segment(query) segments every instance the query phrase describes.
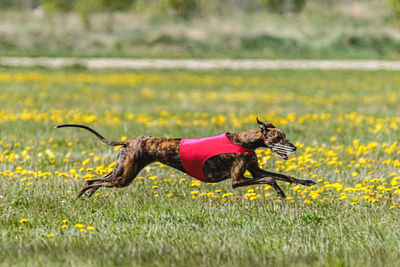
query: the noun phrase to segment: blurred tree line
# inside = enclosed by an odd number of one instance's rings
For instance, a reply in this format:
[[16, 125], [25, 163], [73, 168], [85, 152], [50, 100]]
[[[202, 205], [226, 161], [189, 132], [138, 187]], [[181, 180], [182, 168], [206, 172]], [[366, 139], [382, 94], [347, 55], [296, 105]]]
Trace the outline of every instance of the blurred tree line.
[[[96, 12], [106, 12], [111, 13], [117, 11], [127, 11], [132, 10], [138, 12], [144, 12], [148, 11], [153, 12], [167, 13], [174, 16], [185, 19], [204, 14], [224, 14], [224, 11], [233, 9], [241, 13], [252, 13], [262, 10], [280, 14], [291, 13], [298, 14], [304, 9], [307, 0], [212, 0], [214, 1], [206, 0], [0, 0], [0, 9], [10, 9], [23, 10], [40, 8], [48, 12], [75, 12], [80, 14], [86, 24], [88, 24], [90, 14]], [[400, 0], [386, 0], [394, 15], [400, 17]], [[332, 4], [339, 1], [334, 0], [315, 0]], [[339, 0], [350, 3], [358, 0]]]
[[187, 18], [204, 13], [214, 12], [217, 13], [222, 10], [227, 6], [234, 6], [243, 13], [252, 12], [264, 8], [272, 12], [283, 13], [291, 12], [296, 13], [301, 12], [305, 5], [306, 0], [216, 0], [212, 1], [204, 0], [0, 0], [0, 8], [5, 9], [12, 9], [21, 10], [41, 8], [46, 11], [69, 12], [98, 12], [103, 11], [107, 12], [133, 10], [141, 11], [154, 9], [158, 11], [163, 11], [172, 13], [177, 16]]
[[396, 17], [400, 18], [400, 0], [388, 0], [388, 2], [393, 12]]
[[[149, 12], [157, 14], [167, 14], [178, 18], [185, 19], [206, 14], [226, 15], [227, 13], [236, 12], [244, 14], [249, 13], [253, 13], [260, 10], [264, 10], [280, 14], [289, 13], [300, 13], [306, 4], [306, 0], [215, 0], [211, 1], [207, 0], [0, 0], [0, 9], [7, 9], [22, 10], [37, 9], [42, 10], [49, 14], [57, 12], [73, 12], [80, 15], [86, 28], [91, 28], [90, 19], [92, 13], [101, 12], [108, 14], [110, 27], [112, 24], [112, 14], [119, 11], [134, 11], [140, 13]], [[323, 0], [326, 1], [334, 1], [332, 0]]]

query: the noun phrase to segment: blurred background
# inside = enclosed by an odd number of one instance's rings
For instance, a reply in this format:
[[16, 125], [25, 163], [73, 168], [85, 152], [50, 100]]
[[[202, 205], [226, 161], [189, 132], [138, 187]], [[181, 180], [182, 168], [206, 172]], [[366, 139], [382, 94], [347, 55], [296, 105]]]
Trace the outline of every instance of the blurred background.
[[321, 58], [356, 59], [360, 58], [396, 60], [400, 58], [400, 0], [239, 0], [41, 0], [0, 0], [0, 56], [47, 56], [173, 58], [301, 58], [308, 59]]

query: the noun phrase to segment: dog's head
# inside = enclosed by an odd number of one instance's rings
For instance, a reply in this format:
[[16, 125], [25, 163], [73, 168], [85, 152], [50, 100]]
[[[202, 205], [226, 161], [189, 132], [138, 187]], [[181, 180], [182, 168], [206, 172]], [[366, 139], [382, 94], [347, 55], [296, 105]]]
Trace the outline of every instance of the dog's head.
[[257, 122], [263, 136], [263, 140], [266, 147], [271, 149], [275, 153], [282, 157], [283, 159], [288, 160], [291, 153], [296, 152], [296, 146], [289, 142], [286, 138], [285, 134], [280, 130], [274, 126], [270, 123], [264, 123], [257, 118]]

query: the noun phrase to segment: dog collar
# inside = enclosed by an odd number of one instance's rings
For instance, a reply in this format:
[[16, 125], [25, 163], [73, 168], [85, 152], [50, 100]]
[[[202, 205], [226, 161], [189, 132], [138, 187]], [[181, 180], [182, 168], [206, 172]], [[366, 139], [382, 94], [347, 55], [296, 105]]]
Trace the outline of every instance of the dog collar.
[[266, 140], [265, 136], [262, 134], [263, 141], [266, 147], [269, 148], [270, 148], [270, 147]]

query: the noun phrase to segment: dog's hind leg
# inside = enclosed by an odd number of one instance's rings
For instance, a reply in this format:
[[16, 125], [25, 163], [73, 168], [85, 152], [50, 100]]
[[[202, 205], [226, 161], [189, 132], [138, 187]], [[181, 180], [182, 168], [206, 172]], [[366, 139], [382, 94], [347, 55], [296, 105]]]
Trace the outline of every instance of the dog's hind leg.
[[112, 178], [114, 172], [109, 172], [105, 177], [96, 179], [87, 180], [84, 186], [82, 186], [77, 196], [78, 198], [87, 192], [88, 196], [90, 196], [94, 194], [94, 193], [98, 188], [99, 187], [94, 187], [94, 184], [102, 183], [113, 179]]
[[137, 175], [143, 168], [138, 166], [133, 166], [133, 168], [124, 169], [122, 173], [117, 170], [110, 173], [103, 178], [98, 179], [88, 180], [85, 184], [80, 190], [77, 196], [79, 198], [85, 193], [87, 193], [88, 197], [92, 196], [95, 192], [95, 191], [101, 187], [119, 187], [119, 188], [127, 186], [132, 182]]
[[77, 195], [77, 198], [81, 197], [82, 195], [88, 191], [89, 191], [89, 196], [93, 195], [94, 193], [99, 187], [97, 187], [98, 184], [109, 183], [113, 181], [119, 173], [121, 173], [124, 171], [120, 168], [123, 166], [123, 162], [126, 160], [127, 152], [127, 147], [125, 146], [120, 149], [114, 169], [112, 171], [102, 178], [87, 180], [85, 184], [82, 186]]
[[94, 179], [86, 181], [85, 185], [81, 188], [77, 195], [78, 198], [87, 192], [89, 197], [93, 195], [98, 188], [103, 187], [124, 187], [129, 185], [143, 168], [150, 163], [140, 152], [136, 151], [131, 151], [131, 149], [129, 154], [127, 147], [122, 147], [118, 156], [117, 162], [112, 172], [108, 173], [105, 177], [98, 179]]

